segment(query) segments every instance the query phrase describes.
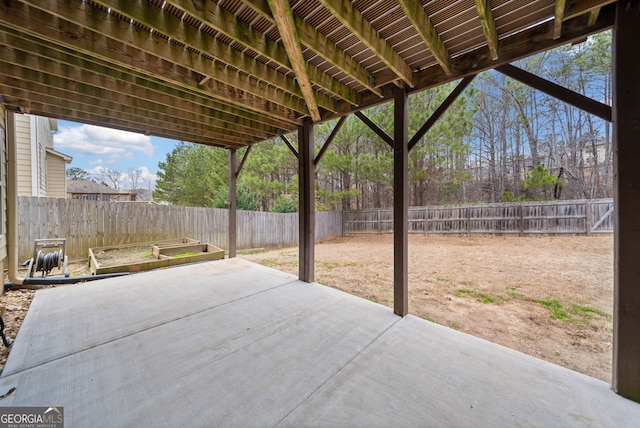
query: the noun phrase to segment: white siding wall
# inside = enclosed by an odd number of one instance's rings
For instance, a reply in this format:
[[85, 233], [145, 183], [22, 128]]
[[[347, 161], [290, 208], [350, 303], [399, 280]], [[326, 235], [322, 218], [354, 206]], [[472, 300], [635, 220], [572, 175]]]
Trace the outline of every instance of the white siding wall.
[[51, 125], [49, 119], [44, 117], [32, 116], [24, 114], [15, 114], [16, 128], [16, 132], [18, 156], [17, 155], [18, 169], [18, 196], [31, 196], [46, 197], [48, 185], [47, 182], [47, 158], [46, 149], [53, 146], [53, 137], [51, 133]]
[[30, 124], [30, 116], [23, 114], [15, 114], [16, 136], [17, 152], [18, 186], [18, 196], [33, 196], [32, 187], [32, 171], [31, 167], [32, 163], [31, 137]]
[[63, 158], [49, 153], [46, 155], [47, 161], [47, 190], [46, 188], [47, 197], [52, 198], [66, 198], [66, 185], [65, 176], [66, 164]]

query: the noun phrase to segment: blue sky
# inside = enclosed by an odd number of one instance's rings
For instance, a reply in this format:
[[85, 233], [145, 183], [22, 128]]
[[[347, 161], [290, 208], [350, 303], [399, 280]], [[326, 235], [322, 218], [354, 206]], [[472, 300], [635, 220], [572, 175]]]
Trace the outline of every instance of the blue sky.
[[[155, 181], [158, 169], [158, 163], [166, 159], [166, 154], [173, 150], [178, 141], [95, 126], [59, 120], [58, 125], [58, 131], [54, 136], [54, 149], [72, 157], [72, 162], [66, 168], [76, 167], [86, 170], [97, 178], [99, 177], [102, 169], [108, 169], [112, 171], [119, 171], [125, 174], [131, 169], [139, 170], [142, 177]], [[126, 189], [127, 184], [123, 183]]]

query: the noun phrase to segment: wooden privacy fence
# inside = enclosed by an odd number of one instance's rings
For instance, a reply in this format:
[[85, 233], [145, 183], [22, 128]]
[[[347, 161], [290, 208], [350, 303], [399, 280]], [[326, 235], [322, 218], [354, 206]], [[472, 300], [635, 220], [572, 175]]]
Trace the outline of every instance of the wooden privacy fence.
[[[224, 249], [228, 249], [228, 213], [227, 209], [202, 208], [132, 203], [92, 201], [76, 199], [64, 199], [19, 197], [19, 258], [23, 261], [32, 256], [34, 238], [66, 238], [66, 252], [72, 260], [87, 258], [89, 248], [187, 237], [210, 243]], [[237, 211], [237, 249], [263, 247], [293, 246], [298, 244], [298, 213], [287, 214], [252, 211]], [[325, 239], [342, 234], [342, 211], [316, 212], [316, 239]]]
[[[514, 203], [503, 203], [480, 205], [472, 205], [413, 207], [409, 208], [409, 233], [456, 233], [461, 234], [480, 233], [503, 234], [576, 234], [613, 233], [613, 199], [599, 199], [597, 200], [584, 200]], [[393, 233], [393, 209], [380, 209], [343, 211], [343, 235], [365, 233]]]

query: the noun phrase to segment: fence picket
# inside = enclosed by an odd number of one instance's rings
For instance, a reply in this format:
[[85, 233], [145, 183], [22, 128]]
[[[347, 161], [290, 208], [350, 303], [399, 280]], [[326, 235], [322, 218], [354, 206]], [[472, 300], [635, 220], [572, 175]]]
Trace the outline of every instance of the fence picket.
[[[613, 229], [613, 199], [592, 200], [513, 203], [449, 206], [413, 207], [409, 209], [409, 233], [431, 233], [442, 234], [449, 233], [464, 234], [479, 233], [502, 234], [560, 234], [611, 233]], [[393, 211], [390, 207], [385, 209], [344, 211], [343, 216], [343, 235], [366, 233], [392, 233]]]
[[[20, 197], [18, 207], [19, 229], [18, 247], [20, 260], [31, 258], [34, 239], [55, 237], [66, 238], [66, 253], [72, 261], [87, 258], [89, 246], [96, 247], [188, 237], [212, 244], [224, 249], [228, 247], [228, 213], [226, 209], [183, 207], [156, 205], [46, 198]], [[237, 249], [261, 247], [286, 246], [298, 245], [298, 213], [286, 214], [265, 212], [237, 211]], [[342, 235], [342, 212], [316, 212], [316, 238], [320, 240]]]

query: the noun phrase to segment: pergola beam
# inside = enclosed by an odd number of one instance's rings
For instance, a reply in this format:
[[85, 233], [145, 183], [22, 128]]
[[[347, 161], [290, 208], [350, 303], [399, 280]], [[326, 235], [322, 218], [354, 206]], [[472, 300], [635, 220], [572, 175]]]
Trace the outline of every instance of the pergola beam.
[[[209, 124], [226, 132], [250, 135], [257, 137], [267, 137], [281, 132], [283, 126], [273, 126], [255, 122], [245, 118], [233, 116], [214, 105], [215, 108], [200, 104], [207, 101], [184, 95], [184, 102], [176, 103], [161, 87], [149, 89], [99, 75], [94, 75], [81, 69], [74, 69], [65, 65], [37, 58], [30, 57], [20, 65], [11, 60], [12, 53], [9, 47], [0, 52], [0, 62], [4, 63], [3, 70], [21, 78], [12, 78], [4, 74], [0, 78], [3, 83], [29, 92], [40, 93], [61, 98], [64, 105], [64, 96], [81, 103], [87, 103], [90, 98], [101, 100], [95, 105], [103, 106], [114, 103], [118, 112], [127, 106], [141, 109], [140, 118], [146, 117], [145, 110], [197, 123]], [[28, 67], [29, 62], [35, 63]]]
[[583, 0], [581, 1], [571, 1], [566, 8], [564, 16], [564, 20], [572, 19], [578, 17], [594, 10], [616, 2], [618, 0], [606, 0], [602, 1], [598, 0]]
[[497, 60], [499, 56], [498, 49], [498, 37], [495, 22], [489, 0], [475, 0], [476, 7], [481, 23], [489, 51], [493, 60]]
[[[80, 96], [72, 91], [64, 91], [31, 82], [10, 78], [0, 75], [0, 85], [6, 100], [12, 100], [18, 103], [23, 102], [34, 102], [49, 106], [54, 109], [57, 105], [65, 108], [76, 108], [94, 121], [103, 115], [131, 124], [132, 128], [138, 130], [146, 129], [155, 130], [153, 135], [161, 135], [164, 129], [176, 133], [184, 132], [184, 140], [194, 141], [204, 138], [218, 139], [223, 136], [228, 141], [240, 144], [244, 141], [259, 141], [265, 138], [249, 134], [245, 134], [226, 129], [217, 124], [201, 123], [190, 120], [183, 120], [169, 113], [153, 112], [140, 108], [104, 101], [104, 98]], [[25, 86], [30, 88], [25, 90]]]
[[578, 93], [535, 75], [524, 70], [509, 64], [506, 64], [496, 68], [496, 70], [510, 77], [560, 100], [566, 103], [610, 122], [612, 119], [612, 111], [611, 107]]
[[286, 137], [285, 135], [281, 135], [280, 137], [281, 139], [289, 149], [296, 158], [298, 159], [300, 158], [299, 153], [293, 146], [290, 142]]
[[399, 4], [423, 41], [427, 46], [436, 60], [447, 74], [451, 74], [451, 58], [443, 42], [421, 4], [418, 0], [397, 0]]
[[249, 155], [251, 151], [252, 145], [248, 145], [246, 149], [243, 156], [241, 161], [236, 171], [235, 170], [236, 177], [239, 177], [242, 170]]
[[394, 139], [391, 137], [383, 130], [363, 113], [359, 111], [354, 114], [377, 135], [392, 148], [394, 147]]
[[410, 152], [413, 148], [424, 136], [455, 101], [464, 90], [474, 79], [477, 75], [473, 75], [463, 78], [462, 80], [447, 97], [409, 141], [408, 145], [408, 149]]
[[43, 102], [27, 101], [19, 99], [13, 99], [9, 96], [4, 98], [8, 103], [24, 112], [28, 112], [32, 114], [58, 119], [111, 128], [136, 133], [156, 136], [178, 140], [189, 141], [200, 144], [229, 148], [234, 147], [242, 147], [249, 143], [259, 142], [256, 140], [245, 140], [241, 143], [235, 143], [216, 138], [202, 136], [201, 134], [192, 135], [165, 128], [160, 129], [141, 123], [106, 115], [97, 120], [94, 115], [81, 111], [75, 104], [68, 107], [57, 105], [48, 104]]
[[349, 0], [319, 0], [319, 2], [353, 34], [369, 48], [388, 67], [409, 86], [413, 88], [413, 75], [412, 71], [408, 65], [378, 33], [372, 26], [352, 4]]
[[326, 151], [332, 143], [336, 136], [339, 131], [342, 127], [348, 116], [342, 116], [338, 121], [334, 127], [332, 131], [326, 140], [321, 149], [314, 159], [314, 166], [318, 167], [317, 166], [320, 162]]
[[306, 62], [303, 56], [296, 30], [291, 9], [287, 0], [268, 0], [279, 32], [284, 45], [299, 86], [302, 92], [312, 120], [318, 122], [321, 118], [313, 88], [307, 72]]
[[84, 97], [75, 97], [72, 92], [63, 93], [57, 92], [52, 88], [40, 86], [34, 89], [26, 90], [12, 82], [6, 83], [4, 77], [0, 75], [0, 88], [6, 100], [27, 107], [26, 103], [30, 104], [37, 103], [48, 108], [55, 115], [55, 110], [58, 105], [63, 105], [66, 109], [73, 108], [83, 113], [83, 121], [89, 118], [92, 122], [96, 122], [98, 117], [106, 115], [112, 119], [119, 121], [122, 127], [127, 127], [134, 132], [151, 132], [155, 135], [162, 136], [166, 132], [167, 136], [184, 134], [183, 140], [195, 142], [201, 139], [217, 139], [223, 135], [226, 141], [239, 145], [249, 140], [259, 140], [263, 138], [244, 134], [239, 134], [204, 124], [190, 121], [183, 121], [172, 115], [146, 111], [142, 109], [137, 109], [110, 102], [104, 102], [102, 107], [95, 106], [100, 99]]
[[566, 0], [556, 0], [555, 5], [554, 15], [553, 32], [553, 38], [557, 39], [561, 36], [566, 6]]
[[587, 23], [587, 25], [588, 27], [594, 25], [597, 20], [598, 16], [600, 12], [600, 8], [596, 8], [598, 9], [594, 9], [589, 12], [589, 17]]

